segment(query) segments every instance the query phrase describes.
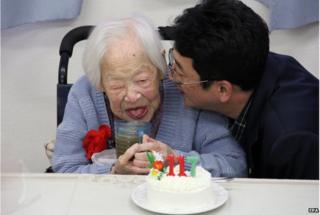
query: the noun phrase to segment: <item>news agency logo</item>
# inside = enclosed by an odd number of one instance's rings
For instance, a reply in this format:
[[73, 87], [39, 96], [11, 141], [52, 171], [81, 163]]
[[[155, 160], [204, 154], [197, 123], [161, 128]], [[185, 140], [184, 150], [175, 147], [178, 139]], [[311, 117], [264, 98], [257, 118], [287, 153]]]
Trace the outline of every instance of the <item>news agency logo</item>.
[[308, 208], [308, 212], [310, 213], [314, 213], [319, 214], [319, 208]]

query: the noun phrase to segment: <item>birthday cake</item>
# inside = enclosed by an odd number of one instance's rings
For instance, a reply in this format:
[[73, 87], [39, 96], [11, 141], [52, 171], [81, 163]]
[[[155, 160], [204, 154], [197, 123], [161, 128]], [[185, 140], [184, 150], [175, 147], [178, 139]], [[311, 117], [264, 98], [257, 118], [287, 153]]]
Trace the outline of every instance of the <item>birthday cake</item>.
[[153, 166], [150, 171], [146, 179], [147, 187], [147, 196], [148, 202], [152, 207], [161, 208], [171, 208], [182, 209], [188, 207], [188, 208], [201, 207], [209, 201], [207, 200], [213, 200], [210, 202], [215, 202], [215, 195], [213, 191], [211, 179], [211, 174], [203, 168], [199, 166], [195, 166], [191, 171], [181, 171], [181, 163], [170, 170], [169, 167], [165, 167], [160, 163], [163, 161], [154, 161]]

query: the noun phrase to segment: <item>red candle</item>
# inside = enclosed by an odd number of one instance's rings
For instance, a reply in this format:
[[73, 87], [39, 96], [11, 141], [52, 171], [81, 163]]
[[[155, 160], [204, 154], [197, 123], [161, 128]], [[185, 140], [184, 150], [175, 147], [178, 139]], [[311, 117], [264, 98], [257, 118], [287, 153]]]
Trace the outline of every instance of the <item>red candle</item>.
[[179, 163], [179, 176], [186, 176], [184, 168], [185, 168], [185, 162], [184, 164], [185, 160], [184, 156], [178, 156], [177, 159]]
[[175, 176], [174, 171], [174, 156], [171, 154], [169, 154], [166, 159], [169, 163], [169, 171], [167, 175], [168, 176]]

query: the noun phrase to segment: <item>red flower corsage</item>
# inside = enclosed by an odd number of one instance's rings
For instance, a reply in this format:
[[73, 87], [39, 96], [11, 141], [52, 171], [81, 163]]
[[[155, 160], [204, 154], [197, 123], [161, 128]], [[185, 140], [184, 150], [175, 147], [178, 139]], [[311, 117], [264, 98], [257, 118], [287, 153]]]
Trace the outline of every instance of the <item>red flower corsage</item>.
[[83, 141], [83, 147], [86, 153], [86, 158], [89, 160], [91, 160], [91, 156], [95, 153], [97, 153], [107, 149], [107, 141], [111, 136], [111, 131], [110, 127], [104, 124], [100, 126], [99, 127], [98, 131], [94, 130], [89, 130], [85, 137]]

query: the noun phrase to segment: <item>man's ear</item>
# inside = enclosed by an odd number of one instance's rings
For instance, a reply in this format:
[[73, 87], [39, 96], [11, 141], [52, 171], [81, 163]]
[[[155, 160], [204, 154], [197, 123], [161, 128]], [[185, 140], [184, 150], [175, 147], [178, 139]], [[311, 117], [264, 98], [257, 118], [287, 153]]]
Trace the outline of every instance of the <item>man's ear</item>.
[[229, 81], [223, 80], [219, 81], [217, 81], [215, 85], [216, 85], [216, 92], [221, 103], [225, 103], [229, 101], [233, 92], [233, 88], [232, 84]]

